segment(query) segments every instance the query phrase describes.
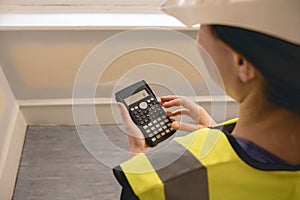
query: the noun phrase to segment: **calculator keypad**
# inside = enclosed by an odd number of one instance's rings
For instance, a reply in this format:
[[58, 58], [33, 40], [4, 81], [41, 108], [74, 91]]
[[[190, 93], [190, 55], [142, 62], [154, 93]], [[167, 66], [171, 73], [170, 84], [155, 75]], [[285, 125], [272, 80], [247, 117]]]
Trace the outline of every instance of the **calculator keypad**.
[[163, 109], [154, 98], [151, 98], [144, 100], [137, 105], [135, 105], [129, 108], [132, 114], [132, 116], [139, 127], [141, 128], [147, 138], [148, 137], [152, 142], [153, 143], [157, 143], [162, 140], [163, 140], [171, 135], [170, 134], [175, 132], [175, 130], [171, 128], [171, 122], [170, 118], [167, 117], [164, 110]]

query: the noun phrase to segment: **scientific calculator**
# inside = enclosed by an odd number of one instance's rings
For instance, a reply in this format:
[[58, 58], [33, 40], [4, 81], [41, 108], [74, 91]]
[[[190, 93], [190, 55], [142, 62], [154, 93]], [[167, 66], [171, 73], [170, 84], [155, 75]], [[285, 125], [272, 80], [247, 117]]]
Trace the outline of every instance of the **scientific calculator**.
[[157, 100], [157, 99], [153, 92], [147, 83], [143, 80], [142, 80], [121, 90], [116, 93], [116, 101], [124, 104], [127, 108], [133, 121], [139, 128], [145, 136], [146, 143], [150, 146], [154, 146], [163, 141], [172, 135], [177, 131], [170, 127], [172, 122], [164, 110]]

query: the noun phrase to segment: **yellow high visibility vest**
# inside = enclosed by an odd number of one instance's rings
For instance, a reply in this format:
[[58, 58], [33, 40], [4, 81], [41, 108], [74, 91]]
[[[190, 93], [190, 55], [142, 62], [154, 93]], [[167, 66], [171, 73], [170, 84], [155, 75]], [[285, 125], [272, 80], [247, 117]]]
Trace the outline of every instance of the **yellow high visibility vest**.
[[[125, 176], [133, 191], [141, 200], [191, 200], [195, 199], [200, 200], [270, 200], [300, 200], [300, 168], [291, 166], [269, 164], [261, 163], [252, 159], [246, 154], [232, 137], [217, 129], [210, 129], [206, 128], [197, 131], [186, 136], [175, 138], [163, 151], [148, 153], [142, 153], [125, 162], [120, 165], [122, 172]], [[223, 125], [225, 126], [230, 125], [235, 121], [231, 121]]]

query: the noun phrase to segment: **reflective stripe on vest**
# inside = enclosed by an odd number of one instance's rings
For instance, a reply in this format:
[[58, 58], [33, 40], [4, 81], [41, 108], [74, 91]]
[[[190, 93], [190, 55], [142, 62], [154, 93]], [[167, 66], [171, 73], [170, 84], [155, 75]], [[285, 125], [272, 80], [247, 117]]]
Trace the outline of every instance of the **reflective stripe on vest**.
[[125, 175], [135, 194], [141, 199], [169, 200], [184, 199], [211, 199], [216, 200], [223, 199], [234, 200], [241, 199], [246, 200], [261, 199], [265, 200], [272, 199], [291, 199], [293, 200], [300, 199], [300, 170], [293, 171], [275, 170], [261, 170], [249, 165], [240, 158], [235, 151], [229, 141], [226, 135], [220, 131], [215, 129], [202, 129], [183, 137], [175, 138], [172, 142], [165, 150], [154, 153], [140, 154], [128, 161], [120, 165]]

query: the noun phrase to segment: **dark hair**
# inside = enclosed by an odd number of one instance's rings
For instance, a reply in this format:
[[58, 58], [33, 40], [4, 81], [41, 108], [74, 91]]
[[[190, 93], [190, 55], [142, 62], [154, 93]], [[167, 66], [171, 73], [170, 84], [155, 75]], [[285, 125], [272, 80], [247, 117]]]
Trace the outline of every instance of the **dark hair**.
[[218, 37], [235, 50], [240, 53], [260, 71], [265, 80], [265, 87], [267, 98], [270, 102], [287, 109], [300, 115], [300, 46], [268, 35], [257, 32], [239, 28], [226, 26], [214, 25], [212, 27]]

